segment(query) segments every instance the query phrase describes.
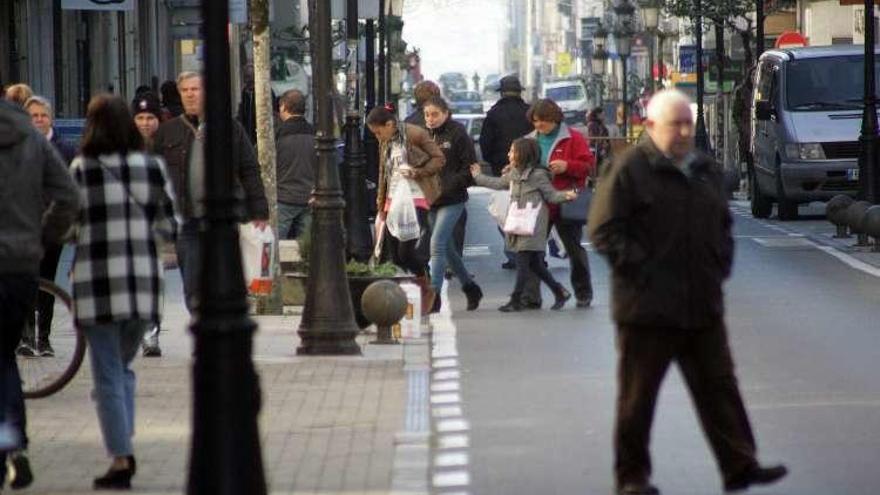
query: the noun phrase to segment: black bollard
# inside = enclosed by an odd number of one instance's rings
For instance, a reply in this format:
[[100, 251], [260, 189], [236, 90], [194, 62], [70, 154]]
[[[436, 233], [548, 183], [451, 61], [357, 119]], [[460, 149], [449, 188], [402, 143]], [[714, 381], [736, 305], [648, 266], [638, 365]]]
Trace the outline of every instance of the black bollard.
[[872, 252], [880, 252], [880, 205], [874, 205], [866, 210], [862, 224], [863, 227], [866, 234], [873, 238], [873, 243]]
[[851, 237], [847, 231], [848, 221], [848, 216], [847, 211], [849, 207], [854, 201], [849, 195], [837, 195], [827, 202], [826, 209], [826, 215], [830, 222], [836, 226], [836, 231], [835, 238], [847, 238]]
[[858, 201], [851, 204], [847, 210], [848, 224], [851, 232], [857, 234], [857, 240], [856, 247], [864, 247], [869, 245], [868, 241], [868, 237], [864, 230], [863, 223], [866, 211], [873, 205], [866, 201]]

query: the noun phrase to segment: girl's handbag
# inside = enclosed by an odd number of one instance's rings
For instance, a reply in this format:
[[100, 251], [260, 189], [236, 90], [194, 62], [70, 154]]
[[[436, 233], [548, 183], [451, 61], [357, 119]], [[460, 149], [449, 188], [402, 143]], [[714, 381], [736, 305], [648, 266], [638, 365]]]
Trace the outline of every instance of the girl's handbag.
[[542, 204], [533, 205], [528, 202], [525, 207], [520, 208], [516, 202], [512, 200], [504, 225], [503, 230], [505, 233], [524, 236], [530, 236], [534, 235], [538, 218]]

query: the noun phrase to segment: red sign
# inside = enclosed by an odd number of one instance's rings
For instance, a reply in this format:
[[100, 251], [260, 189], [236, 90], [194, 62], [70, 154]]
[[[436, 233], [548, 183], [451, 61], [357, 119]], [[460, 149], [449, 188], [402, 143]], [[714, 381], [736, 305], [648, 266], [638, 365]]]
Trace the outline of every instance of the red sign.
[[801, 33], [794, 31], [783, 32], [777, 39], [774, 47], [776, 48], [804, 47], [808, 45], [808, 41]]

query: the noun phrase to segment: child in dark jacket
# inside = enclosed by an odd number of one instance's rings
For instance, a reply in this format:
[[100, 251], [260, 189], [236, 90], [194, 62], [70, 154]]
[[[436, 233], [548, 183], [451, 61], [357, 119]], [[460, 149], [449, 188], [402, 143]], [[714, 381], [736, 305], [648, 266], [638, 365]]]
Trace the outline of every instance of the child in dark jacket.
[[578, 195], [574, 190], [562, 191], [555, 189], [551, 183], [549, 174], [546, 169], [539, 166], [540, 151], [535, 140], [528, 138], [519, 138], [512, 143], [508, 156], [510, 161], [509, 171], [500, 177], [490, 177], [481, 174], [479, 165], [472, 165], [471, 172], [477, 185], [495, 189], [510, 188], [510, 204], [522, 208], [538, 205], [539, 209], [532, 235], [505, 233], [507, 249], [516, 252], [517, 272], [516, 284], [509, 302], [498, 309], [504, 312], [521, 311], [524, 307], [519, 299], [527, 279], [533, 274], [550, 287], [555, 297], [555, 302], [550, 309], [559, 310], [572, 295], [552, 275], [544, 264], [541, 254], [545, 251], [549, 224], [549, 212], [546, 202], [556, 204], [572, 200]]

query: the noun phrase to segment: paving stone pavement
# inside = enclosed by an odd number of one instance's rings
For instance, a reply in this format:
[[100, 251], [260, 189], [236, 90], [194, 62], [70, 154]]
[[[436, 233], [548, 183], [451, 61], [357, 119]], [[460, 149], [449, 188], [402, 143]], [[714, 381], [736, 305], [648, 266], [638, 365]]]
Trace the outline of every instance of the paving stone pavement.
[[[364, 353], [361, 357], [296, 357], [298, 316], [254, 316], [260, 326], [255, 338], [254, 357], [261, 379], [263, 406], [259, 420], [266, 478], [272, 494], [385, 494], [391, 491], [395, 454], [395, 436], [406, 430], [407, 380], [404, 355], [428, 354], [424, 342], [406, 342], [401, 346], [369, 346], [367, 334], [359, 337]], [[161, 358], [137, 358], [133, 366], [137, 374], [135, 455], [138, 461], [138, 473], [133, 480], [133, 493], [156, 494], [182, 493], [186, 484], [190, 436], [192, 339], [185, 330], [187, 313], [174, 297], [168, 297], [161, 341], [163, 353]], [[50, 398], [28, 401], [29, 454], [35, 475], [35, 483], [23, 493], [52, 494], [94, 493], [91, 489], [92, 478], [102, 473], [110, 463], [104, 451], [93, 402], [90, 398], [91, 382], [88, 357], [72, 383]]]

